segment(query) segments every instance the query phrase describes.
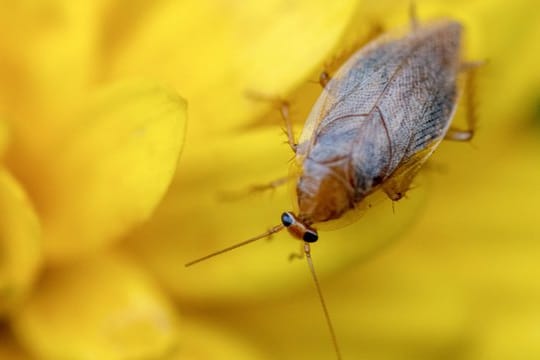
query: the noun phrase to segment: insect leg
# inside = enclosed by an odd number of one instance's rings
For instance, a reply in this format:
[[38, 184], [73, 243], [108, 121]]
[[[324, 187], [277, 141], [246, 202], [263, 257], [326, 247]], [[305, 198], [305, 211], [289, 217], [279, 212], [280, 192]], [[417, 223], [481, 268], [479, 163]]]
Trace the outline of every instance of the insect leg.
[[269, 102], [275, 106], [279, 110], [282, 117], [285, 123], [285, 132], [287, 136], [287, 141], [292, 150], [296, 153], [297, 143], [296, 144], [292, 126], [292, 122], [290, 118], [290, 104], [288, 101], [276, 96], [271, 96], [252, 91], [249, 91], [245, 94], [251, 99], [257, 101], [262, 101]]
[[294, 134], [292, 126], [292, 122], [290, 118], [289, 113], [290, 106], [289, 102], [282, 100], [280, 106], [280, 111], [285, 123], [287, 136], [288, 140], [288, 143], [292, 150], [296, 153], [297, 148], [297, 144], [295, 140]]
[[281, 186], [285, 184], [290, 180], [290, 176], [286, 176], [263, 184], [255, 184], [250, 186], [246, 189], [237, 191], [226, 192], [222, 192], [218, 195], [220, 199], [226, 201], [235, 201], [254, 194], [259, 193], [270, 190], [274, 190]]
[[397, 201], [404, 197], [407, 191], [411, 189], [411, 185], [415, 177], [422, 167], [433, 151], [433, 145], [429, 145], [426, 149], [420, 151], [400, 165], [394, 172], [382, 185], [382, 189], [392, 201]]
[[383, 33], [384, 30], [381, 24], [373, 22], [367, 34], [356, 38], [351, 44], [346, 46], [324, 63], [323, 70], [319, 76], [319, 83], [324, 89], [331, 79], [332, 74], [339, 69], [339, 67], [359, 49], [367, 43]]
[[454, 127], [450, 127], [445, 136], [445, 140], [460, 141], [470, 141], [473, 137], [475, 132], [477, 121], [477, 115], [475, 109], [475, 88], [476, 72], [479, 67], [485, 63], [483, 62], [471, 62], [462, 64], [461, 68], [466, 72], [465, 87], [464, 91], [465, 99], [465, 113], [467, 125], [467, 129], [459, 129]]
[[467, 72], [478, 68], [485, 65], [488, 62], [485, 60], [480, 60], [476, 61], [469, 61], [461, 63], [459, 69], [462, 72]]
[[286, 177], [279, 178], [277, 179], [269, 182], [265, 184], [256, 184], [249, 187], [249, 189], [250, 193], [254, 193], [261, 192], [268, 190], [274, 190], [280, 186], [285, 184], [289, 181], [289, 177], [288, 176]]
[[389, 199], [393, 201], [393, 202], [398, 201], [404, 197], [405, 197], [406, 193], [410, 188], [412, 182], [415, 176], [420, 168], [415, 169], [412, 169], [406, 173], [399, 177], [395, 176], [388, 180], [382, 187], [383, 191], [385, 192]]
[[296, 259], [303, 259], [304, 257], [305, 252], [304, 249], [304, 245], [303, 241], [300, 245], [300, 251], [298, 252], [294, 252], [289, 255], [289, 261], [293, 261]]

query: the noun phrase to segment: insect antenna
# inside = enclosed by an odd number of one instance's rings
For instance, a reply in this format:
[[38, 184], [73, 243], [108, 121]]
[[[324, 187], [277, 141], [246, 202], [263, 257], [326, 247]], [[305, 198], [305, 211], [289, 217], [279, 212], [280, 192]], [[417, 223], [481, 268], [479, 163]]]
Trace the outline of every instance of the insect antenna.
[[264, 233], [251, 238], [236, 244], [223, 249], [219, 250], [197, 259], [189, 262], [185, 264], [185, 267], [188, 267], [216, 256], [227, 252], [243, 246], [258, 240], [269, 237], [285, 228], [282, 224], [281, 224], [273, 227]]
[[337, 337], [334, 330], [330, 317], [323, 295], [321, 287], [316, 274], [311, 255], [310, 243], [304, 241], [304, 252], [306, 256], [307, 261], [313, 280], [315, 284], [318, 295], [330, 333], [336, 354], [338, 360], [342, 360], [341, 354], [337, 340]]

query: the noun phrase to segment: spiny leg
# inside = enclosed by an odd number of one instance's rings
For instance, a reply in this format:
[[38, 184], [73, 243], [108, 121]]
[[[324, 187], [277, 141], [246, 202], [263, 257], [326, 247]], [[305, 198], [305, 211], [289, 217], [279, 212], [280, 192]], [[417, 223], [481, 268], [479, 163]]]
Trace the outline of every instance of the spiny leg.
[[285, 123], [288, 143], [294, 153], [296, 153], [297, 148], [297, 144], [295, 140], [294, 134], [292, 126], [292, 122], [289, 115], [290, 106], [289, 102], [285, 101], [282, 101], [280, 107], [280, 112]]
[[445, 136], [444, 140], [461, 141], [461, 142], [470, 141], [473, 137], [476, 129], [477, 121], [477, 117], [475, 106], [475, 104], [476, 70], [486, 62], [468, 62], [461, 65], [460, 70], [466, 72], [465, 87], [464, 91], [465, 99], [464, 97], [465, 105], [465, 113], [467, 125], [467, 129], [461, 129], [454, 127], [450, 127]]
[[250, 91], [246, 95], [251, 99], [257, 101], [262, 101], [269, 102], [275, 106], [279, 110], [282, 117], [285, 123], [285, 130], [287, 137], [287, 141], [292, 150], [296, 153], [297, 145], [294, 134], [292, 124], [290, 117], [290, 103], [286, 100], [276, 96], [271, 96], [263, 94], [256, 92]]

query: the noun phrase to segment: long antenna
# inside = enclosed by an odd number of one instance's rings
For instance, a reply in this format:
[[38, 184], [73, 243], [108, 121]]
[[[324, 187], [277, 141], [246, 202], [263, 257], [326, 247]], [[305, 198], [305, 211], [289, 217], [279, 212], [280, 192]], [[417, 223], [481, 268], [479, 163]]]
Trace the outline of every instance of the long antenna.
[[273, 227], [264, 233], [244, 241], [223, 249], [209, 254], [198, 259], [189, 262], [185, 264], [185, 267], [188, 267], [198, 263], [216, 256], [227, 252], [240, 247], [261, 239], [266, 238], [280, 231], [285, 227], [281, 224]]
[[336, 354], [338, 360], [342, 359], [336, 336], [329, 314], [322, 292], [315, 270], [312, 259], [311, 254], [310, 244], [308, 242], [304, 242], [304, 252], [306, 256], [307, 262], [314, 281], [323, 310], [324, 314], [331, 336], [334, 347]]

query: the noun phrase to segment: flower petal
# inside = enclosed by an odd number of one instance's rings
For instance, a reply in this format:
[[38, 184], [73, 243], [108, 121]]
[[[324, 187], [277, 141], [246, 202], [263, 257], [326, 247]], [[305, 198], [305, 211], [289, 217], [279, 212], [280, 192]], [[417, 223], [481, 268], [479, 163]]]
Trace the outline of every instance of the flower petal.
[[[261, 233], [280, 221], [280, 214], [291, 208], [285, 189], [278, 189], [274, 195], [260, 194], [233, 201], [219, 200], [220, 192], [243, 189], [255, 183], [264, 183], [287, 174], [287, 162], [290, 158], [290, 150], [280, 141], [279, 130], [273, 129], [209, 141], [205, 149], [186, 148], [182, 172], [173, 184], [167, 196], [151, 221], [135, 232], [128, 245], [146, 264], [152, 268], [163, 282], [178, 295], [213, 301], [230, 301], [234, 299], [267, 297], [302, 284], [309, 284], [307, 268], [303, 261], [288, 263], [287, 258], [290, 253], [299, 251], [301, 243], [290, 238], [286, 232], [276, 235], [270, 243], [265, 240], [186, 269], [180, 265]], [[423, 192], [421, 188], [412, 192], [410, 198], [397, 204], [395, 215], [390, 202], [385, 202], [371, 209], [356, 223], [331, 232], [322, 232], [320, 241], [312, 247], [317, 268], [322, 276], [359, 261], [397, 236], [414, 217], [423, 199]]]
[[[413, 257], [403, 261], [398, 251], [391, 251], [391, 255], [386, 254], [370, 262], [341, 273], [337, 276], [323, 279], [321, 283], [343, 357], [354, 359], [402, 359], [443, 358], [449, 348], [460, 342], [467, 327], [466, 316], [466, 294], [452, 279], [451, 275], [442, 276], [423, 263], [417, 264]], [[231, 327], [246, 334], [253, 334], [253, 341], [280, 359], [334, 359], [335, 355], [327, 325], [315, 290], [312, 288], [298, 296], [288, 297], [275, 302], [266, 302], [261, 306], [231, 308], [221, 313], [217, 321], [223, 320]], [[437, 354], [426, 358], [425, 353]]]
[[36, 276], [41, 260], [41, 231], [38, 217], [35, 213], [31, 204], [18, 183], [4, 169], [0, 169], [0, 315], [15, 306], [28, 291]]
[[540, 12], [529, 10], [538, 4], [533, 0], [519, 0], [512, 2], [511, 7], [505, 0], [486, 0], [460, 6], [446, 5], [455, 8], [466, 24], [465, 43], [468, 47], [467, 60], [485, 60], [487, 64], [480, 69], [476, 93], [478, 112], [481, 122], [480, 127], [485, 122], [485, 127], [497, 128], [501, 134], [506, 135], [509, 127], [523, 128], [523, 120], [531, 114], [535, 105], [535, 96], [540, 83], [540, 72], [530, 70], [535, 68], [540, 60], [540, 44], [537, 40], [540, 34]]
[[[499, 314], [499, 316], [487, 318], [482, 323], [482, 328], [483, 332], [480, 337], [480, 343], [473, 356], [476, 359], [486, 360], [521, 359], [532, 359], [540, 357], [540, 334], [538, 331], [537, 325], [540, 320], [540, 314], [536, 306], [532, 304], [526, 305], [522, 304], [518, 307], [514, 308], [515, 314]], [[536, 305], [538, 302], [538, 297], [536, 297]]]
[[[540, 356], [537, 327], [539, 316], [540, 286], [538, 282], [540, 249], [537, 209], [540, 197], [537, 187], [540, 182], [540, 143], [532, 132], [507, 144], [513, 151], [492, 152], [498, 143], [469, 157], [463, 169], [456, 165], [445, 176], [438, 176], [429, 193], [426, 209], [418, 218], [418, 223], [398, 243], [376, 259], [334, 276], [322, 279], [321, 283], [344, 357], [378, 359], [396, 359], [443, 358], [453, 353], [452, 358], [505, 359], [517, 354], [524, 358], [536, 358]], [[253, 334], [254, 341], [275, 354], [276, 358], [294, 358], [327, 359], [333, 356], [331, 342], [316, 293], [312, 292], [253, 307], [239, 306], [228, 308], [219, 315], [217, 321], [223, 321], [247, 335]], [[482, 175], [471, 177], [475, 169], [481, 169]], [[471, 152], [471, 148], [465, 147], [463, 153]]]
[[[341, 34], [356, 5], [356, 0], [349, 0], [334, 2], [302, 0], [292, 3], [286, 0], [269, 0], [250, 3], [243, 1], [206, 1], [165, 2], [148, 12], [130, 38], [123, 39], [121, 51], [111, 52], [109, 77], [115, 78], [140, 74], [174, 84], [190, 101], [190, 134], [196, 138], [204, 137], [211, 133], [220, 133], [250, 124], [255, 116], [262, 114], [263, 106], [245, 98], [246, 91], [256, 91], [272, 95], [285, 95], [293, 88], [306, 81], [316, 67], [322, 68], [321, 63], [333, 55], [329, 52]], [[117, 29], [111, 29], [109, 33], [115, 33]]]
[[[0, 41], [0, 52], [4, 51], [2, 62], [3, 67], [0, 71], [0, 110], [3, 104], [12, 116], [18, 119], [18, 124], [26, 128], [23, 119], [42, 130], [56, 120], [53, 115], [58, 115], [57, 111], [63, 111], [81, 97], [88, 92], [88, 88], [94, 84], [98, 76], [100, 59], [96, 55], [96, 38], [100, 35], [96, 28], [100, 25], [99, 17], [100, 1], [82, 1], [77, 4], [63, 0], [31, 0], [22, 2], [1, 2], [0, 7], [0, 29], [4, 35]], [[48, 121], [43, 121], [44, 116]]]
[[266, 356], [250, 342], [246, 337], [227, 329], [206, 323], [198, 318], [191, 321], [183, 323], [183, 329], [182, 344], [166, 359], [177, 360], [220, 360], [224, 359], [247, 360], [258, 359], [256, 360], [274, 359], [274, 356]]
[[166, 190], [173, 175], [183, 140], [186, 115], [186, 102], [172, 91], [144, 82], [129, 82], [112, 86], [102, 91], [91, 99], [84, 113], [72, 127], [58, 137], [54, 147], [44, 156], [42, 165], [46, 164], [46, 173], [41, 181], [40, 205], [44, 215], [45, 251], [51, 259], [61, 259], [93, 250], [118, 238], [135, 225], [144, 221], [148, 218]]
[[13, 324], [19, 340], [38, 358], [61, 359], [99, 359], [156, 358], [171, 351], [176, 345], [178, 332], [176, 315], [163, 295], [142, 270], [134, 264], [123, 257], [113, 254], [102, 254], [94, 257], [81, 260], [67, 266], [49, 270], [37, 286], [34, 294], [15, 317]]

